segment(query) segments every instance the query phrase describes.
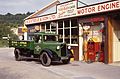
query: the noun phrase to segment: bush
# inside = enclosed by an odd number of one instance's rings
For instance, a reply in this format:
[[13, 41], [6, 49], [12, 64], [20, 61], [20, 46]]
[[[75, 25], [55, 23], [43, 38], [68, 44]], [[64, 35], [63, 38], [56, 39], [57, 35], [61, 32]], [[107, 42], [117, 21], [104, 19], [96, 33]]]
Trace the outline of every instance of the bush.
[[8, 47], [9, 45], [8, 46], [8, 41], [6, 40], [0, 40], [0, 47]]

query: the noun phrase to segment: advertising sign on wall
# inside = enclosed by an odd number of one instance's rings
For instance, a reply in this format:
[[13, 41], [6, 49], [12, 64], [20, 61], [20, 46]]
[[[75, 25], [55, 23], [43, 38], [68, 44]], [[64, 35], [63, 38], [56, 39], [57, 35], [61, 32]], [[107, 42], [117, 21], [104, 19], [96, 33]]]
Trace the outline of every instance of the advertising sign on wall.
[[68, 2], [61, 4], [57, 5], [57, 13], [46, 15], [39, 17], [37, 17], [25, 20], [25, 23], [26, 25], [31, 24], [43, 22], [55, 20], [66, 18], [75, 17], [76, 16], [80, 16], [92, 14], [104, 12], [107, 12], [116, 10], [120, 10], [120, 1], [114, 1], [102, 3], [93, 5], [80, 8], [77, 9], [77, 1], [70, 1], [72, 2]]
[[90, 14], [103, 12], [116, 10], [119, 9], [120, 9], [120, 2], [118, 1], [113, 1], [115, 2], [110, 2], [96, 5], [91, 6], [78, 9], [77, 10], [77, 16], [81, 16]]
[[68, 2], [57, 6], [57, 17], [59, 18], [63, 18], [73, 16], [75, 16], [77, 12], [76, 13], [77, 7], [77, 2], [75, 1], [71, 1], [73, 2]]
[[25, 21], [26, 26], [28, 24], [32, 24], [42, 22], [53, 20], [57, 19], [57, 18], [56, 14], [50, 14], [52, 15], [48, 15], [40, 17], [33, 18], [26, 20]]

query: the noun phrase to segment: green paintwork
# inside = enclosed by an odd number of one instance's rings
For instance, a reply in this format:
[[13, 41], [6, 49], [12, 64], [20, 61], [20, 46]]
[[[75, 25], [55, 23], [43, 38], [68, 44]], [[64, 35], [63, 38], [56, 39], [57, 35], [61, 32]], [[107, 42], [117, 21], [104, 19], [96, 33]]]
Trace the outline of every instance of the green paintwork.
[[[41, 44], [37, 44], [34, 46], [38, 46], [37, 45], [41, 47], [40, 53], [42, 50], [43, 49], [49, 49], [53, 51], [59, 56], [61, 56], [61, 50], [56, 50], [58, 45], [59, 46], [63, 43], [53, 42], [42, 42]], [[34, 53], [39, 54], [39, 52], [36, 52], [36, 49]]]
[[[41, 39], [41, 43], [36, 43], [34, 45], [35, 46], [34, 52], [35, 54], [40, 54], [40, 53], [43, 53], [41, 52], [43, 49], [48, 49], [54, 51], [54, 53], [56, 53], [59, 57], [61, 57], [61, 50], [56, 50], [57, 49], [57, 46], [59, 46], [64, 43], [57, 42], [57, 41], [44, 41], [44, 36], [49, 35], [49, 36], [58, 36], [57, 34], [54, 33], [49, 33], [49, 32], [48, 33], [45, 33], [46, 32], [34, 33], [34, 35], [40, 35], [43, 38]], [[65, 44], [65, 43], [64, 44]], [[65, 52], [66, 52], [66, 51]]]
[[[57, 41], [45, 41], [44, 42], [45, 38], [44, 36], [48, 35], [49, 36], [58, 36], [58, 35], [52, 32], [53, 33], [47, 32], [48, 33], [44, 32], [41, 32], [37, 33], [30, 33], [29, 36], [33, 36], [33, 37], [37, 35], [37, 36], [41, 36], [41, 42], [35, 42], [35, 38], [34, 40], [30, 40], [24, 41], [26, 40], [16, 41], [10, 41], [9, 44], [10, 47], [20, 48], [29, 49], [34, 51], [34, 54], [39, 54], [43, 51], [41, 50], [48, 49], [52, 51], [54, 52], [52, 53], [56, 53], [60, 58], [61, 56], [61, 49], [57, 50], [57, 46], [61, 46], [61, 44], [65, 44], [66, 43], [61, 43]], [[66, 51], [62, 52], [65, 53], [66, 53]]]
[[22, 48], [31, 49], [29, 50], [34, 50], [34, 41], [27, 41], [23, 40], [17, 41], [12, 41], [12, 39], [9, 43], [9, 47]]

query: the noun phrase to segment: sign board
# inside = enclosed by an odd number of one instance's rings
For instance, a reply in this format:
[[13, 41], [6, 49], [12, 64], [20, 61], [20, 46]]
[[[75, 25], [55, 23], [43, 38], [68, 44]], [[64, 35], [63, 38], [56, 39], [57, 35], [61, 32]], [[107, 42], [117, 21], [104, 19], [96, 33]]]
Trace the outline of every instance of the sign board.
[[86, 30], [90, 29], [90, 26], [83, 26], [83, 29]]
[[109, 2], [101, 4], [91, 6], [78, 9], [77, 10], [77, 16], [81, 16], [91, 14], [103, 12], [111, 11], [115, 10], [120, 9], [120, 2], [118, 1], [111, 1], [113, 2]]
[[57, 18], [63, 18], [73, 16], [75, 16], [77, 12], [76, 13], [77, 9], [77, 2], [75, 1], [71, 1], [73, 2], [68, 2], [57, 6]]
[[53, 20], [57, 19], [57, 14], [50, 14], [52, 15], [48, 15], [40, 17], [33, 18], [25, 20], [25, 23], [26, 25], [31, 24], [42, 22]]
[[114, 1], [102, 3], [94, 5], [84, 7], [77, 9], [77, 1], [70, 1], [72, 2], [68, 2], [58, 5], [57, 8], [57, 13], [43, 16], [39, 17], [37, 17], [25, 20], [25, 23], [26, 25], [31, 24], [43, 22], [55, 20], [66, 18], [75, 17], [76, 16], [80, 16], [92, 14], [104, 12], [107, 12], [116, 10], [120, 10], [120, 1]]
[[28, 32], [27, 27], [22, 27], [22, 32], [27, 32], [27, 30]]

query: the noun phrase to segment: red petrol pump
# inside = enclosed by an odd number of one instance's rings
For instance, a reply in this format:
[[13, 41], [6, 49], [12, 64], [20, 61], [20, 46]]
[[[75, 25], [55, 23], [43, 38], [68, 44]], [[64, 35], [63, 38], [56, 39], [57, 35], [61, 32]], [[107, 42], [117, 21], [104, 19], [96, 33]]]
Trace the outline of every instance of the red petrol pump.
[[89, 40], [87, 46], [87, 62], [95, 62], [96, 61], [103, 62], [104, 58], [103, 52], [101, 48], [101, 42], [95, 42], [92, 38], [90, 39]]

